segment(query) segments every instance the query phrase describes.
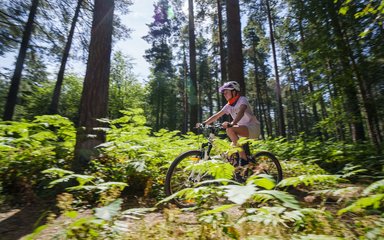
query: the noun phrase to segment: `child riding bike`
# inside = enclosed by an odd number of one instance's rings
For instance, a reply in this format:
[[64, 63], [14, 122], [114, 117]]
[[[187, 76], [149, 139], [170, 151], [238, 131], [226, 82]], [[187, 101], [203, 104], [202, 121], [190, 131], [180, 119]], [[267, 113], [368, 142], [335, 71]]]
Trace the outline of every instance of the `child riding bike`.
[[[201, 124], [205, 124], [211, 124], [217, 120], [225, 114], [230, 114], [233, 120], [230, 122], [223, 122], [222, 127], [226, 129], [226, 133], [231, 140], [233, 146], [238, 146], [238, 139], [241, 137], [245, 137], [251, 139], [258, 139], [260, 132], [260, 123], [257, 119], [253, 112], [248, 100], [245, 96], [240, 96], [240, 86], [238, 82], [235, 81], [225, 82], [225, 84], [219, 88], [219, 92], [223, 94], [225, 98], [228, 102], [221, 110], [210, 117]], [[247, 157], [244, 151], [239, 152], [241, 166], [247, 162]], [[198, 122], [197, 127], [200, 125]]]

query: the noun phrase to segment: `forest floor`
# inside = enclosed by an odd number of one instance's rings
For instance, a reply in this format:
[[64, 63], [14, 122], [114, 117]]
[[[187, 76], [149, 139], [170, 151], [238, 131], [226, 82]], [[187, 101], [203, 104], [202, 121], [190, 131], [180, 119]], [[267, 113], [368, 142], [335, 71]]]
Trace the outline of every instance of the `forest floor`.
[[[167, 239], [233, 239], [224, 234], [216, 224], [205, 224], [199, 221], [199, 211], [184, 211], [171, 205], [167, 205], [145, 213], [141, 215], [122, 215], [118, 220], [114, 222], [114, 225], [123, 239]], [[0, 240], [36, 239], [40, 240], [59, 239], [115, 239], [109, 235], [105, 238], [84, 238], [80, 237], [66, 238], [65, 235], [69, 227], [73, 227], [73, 223], [76, 219], [83, 218], [91, 218], [94, 214], [92, 210], [77, 210], [78, 215], [74, 218], [60, 214], [54, 202], [50, 202], [36, 201], [37, 202], [21, 207], [0, 206]], [[322, 225], [328, 238], [321, 238], [322, 239], [359, 239], [364, 233], [356, 229], [352, 219], [345, 218], [340, 218], [331, 224]], [[240, 229], [236, 230], [241, 237], [237, 239], [246, 239], [247, 234], [255, 233], [257, 234], [252, 236], [262, 236], [256, 239], [265, 239], [274, 230], [273, 235], [281, 237], [267, 239], [297, 239], [289, 235], [285, 227], [280, 228], [276, 228], [276, 226], [266, 227], [259, 225], [253, 225]], [[303, 191], [292, 189], [288, 192], [292, 194], [299, 200], [302, 207], [306, 207], [319, 208], [319, 203], [320, 199]], [[152, 204], [146, 204], [134, 198], [130, 198], [131, 200], [124, 204], [123, 209], [145, 209], [154, 205]], [[239, 219], [240, 215], [245, 212], [238, 207], [227, 209], [226, 211], [228, 218], [232, 220]], [[334, 200], [323, 205], [329, 212], [336, 213], [339, 207]], [[34, 232], [39, 225], [45, 225], [44, 229], [36, 234], [33, 238], [26, 238], [26, 236]], [[377, 219], [371, 219], [366, 226], [371, 226]], [[332, 236], [345, 236], [342, 238], [329, 238]], [[316, 239], [314, 238], [304, 238], [307, 239]], [[229, 227], [226, 231], [230, 231]]]
[[[172, 210], [168, 209], [160, 209], [156, 211], [147, 213], [139, 218], [134, 218], [124, 217], [115, 223], [119, 225], [126, 236], [125, 239], [142, 239], [137, 232], [144, 231], [146, 236], [153, 234], [155, 237], [159, 233], [159, 229], [163, 228], [164, 231], [168, 231], [166, 227], [170, 221], [173, 225], [177, 224], [176, 229], [183, 232], [197, 230], [193, 227], [198, 225], [196, 217], [196, 213], [191, 212], [187, 212], [180, 214], [180, 210], [176, 208]], [[45, 222], [47, 217], [47, 213], [52, 206], [47, 205], [49, 204], [34, 203], [29, 205], [17, 208], [11, 208], [7, 206], [0, 207], [0, 240], [10, 240], [25, 239], [25, 237], [33, 232], [37, 227]], [[33, 239], [43, 240], [54, 239], [61, 233], [65, 232], [66, 228], [73, 220], [73, 219], [60, 215], [49, 223], [46, 228], [36, 235]], [[94, 215], [90, 209], [79, 213], [78, 218], [92, 217]], [[152, 239], [157, 239], [156, 237]]]
[[49, 210], [49, 205], [42, 203], [33, 203], [25, 206], [19, 207], [2, 206], [0, 209], [0, 240], [6, 240], [21, 239], [22, 237], [32, 233], [41, 218], [48, 208]]
[[[125, 239], [194, 239], [201, 234], [208, 234], [204, 232], [204, 228], [198, 220], [198, 213], [189, 211], [184, 211], [172, 205], [168, 205], [167, 208], [160, 208], [152, 212], [148, 212], [139, 217], [122, 217], [115, 223], [123, 233]], [[21, 207], [16, 207], [4, 206], [0, 207], [0, 240], [11, 240], [26, 239], [25, 237], [33, 232], [40, 225], [45, 224], [46, 228], [34, 236], [33, 239], [43, 240], [54, 239], [66, 239], [58, 237], [62, 233], [64, 234], [69, 225], [74, 222], [74, 219], [58, 214], [53, 217], [49, 217], [49, 213], [57, 212], [57, 208], [53, 202], [45, 203], [40, 201]], [[134, 200], [124, 204], [124, 209], [139, 208], [145, 208], [149, 206]], [[237, 208], [231, 208], [227, 213], [232, 218], [238, 218], [242, 212]], [[77, 218], [83, 218], [92, 217], [94, 213], [90, 210], [79, 211]], [[297, 191], [295, 195], [303, 201], [304, 200]], [[223, 236], [219, 239], [230, 239]]]

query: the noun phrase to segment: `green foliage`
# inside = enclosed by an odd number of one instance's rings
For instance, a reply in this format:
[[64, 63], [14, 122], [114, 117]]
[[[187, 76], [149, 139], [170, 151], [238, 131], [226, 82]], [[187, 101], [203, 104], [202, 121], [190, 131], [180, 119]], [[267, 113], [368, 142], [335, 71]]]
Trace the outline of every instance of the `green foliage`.
[[342, 209], [337, 213], [340, 214], [340, 215], [347, 212], [360, 212], [367, 208], [371, 207], [374, 209], [378, 209], [383, 207], [384, 205], [384, 194], [375, 194], [367, 197], [364, 197], [359, 199], [347, 207]]
[[95, 209], [95, 216], [100, 219], [102, 219], [106, 221], [110, 221], [111, 220], [119, 214], [121, 210], [122, 201], [123, 200], [119, 199], [106, 206], [98, 208]]
[[[266, 175], [251, 176], [244, 185], [232, 181], [233, 166], [223, 162], [221, 155], [212, 156], [212, 161], [194, 166], [194, 170], [210, 174], [216, 178], [198, 184], [192, 188], [183, 190], [159, 202], [164, 203], [181, 196], [194, 200], [198, 205], [193, 211], [200, 213], [199, 217], [200, 225], [194, 224], [202, 230], [193, 230], [190, 236], [206, 232], [210, 236], [235, 239], [261, 238], [289, 239], [293, 236], [297, 239], [320, 239], [325, 237], [334, 238], [341, 236], [345, 238], [356, 235], [381, 237], [382, 218], [378, 215], [383, 207], [383, 180], [376, 181], [361, 191], [361, 187], [348, 187], [337, 185], [340, 181], [367, 173], [364, 158], [359, 164], [355, 164], [354, 155], [364, 156], [364, 149], [359, 145], [346, 147], [342, 153], [334, 150], [333, 162], [341, 161], [351, 163], [340, 168], [339, 175], [330, 175], [313, 162], [320, 163], [325, 155], [341, 146], [336, 142], [334, 147], [327, 143], [322, 146], [317, 142], [289, 141], [279, 139], [275, 141], [251, 141], [252, 151], [278, 149], [279, 159], [289, 156], [282, 163], [284, 174], [289, 173], [289, 177], [277, 184]], [[176, 131], [161, 130], [153, 133], [147, 126], [143, 111], [139, 109], [122, 110], [122, 117], [114, 120], [104, 120], [110, 125], [107, 129], [107, 142], [99, 146], [102, 154], [97, 158], [93, 159], [90, 167], [84, 175], [77, 174], [67, 170], [72, 157], [75, 140], [75, 131], [71, 122], [59, 116], [38, 116], [34, 121], [2, 122], [0, 130], [1, 181], [4, 192], [16, 187], [15, 181], [31, 187], [32, 192], [40, 185], [51, 186], [77, 182], [76, 186], [71, 185], [68, 189], [73, 194], [62, 194], [58, 196], [58, 205], [61, 210], [62, 217], [69, 220], [61, 227], [66, 231], [58, 233], [68, 238], [116, 238], [122, 231], [116, 222], [122, 217], [137, 219], [156, 209], [132, 209], [122, 212], [120, 196], [123, 189], [158, 200], [163, 197], [164, 174], [175, 157], [186, 150], [197, 149], [201, 143], [202, 137], [191, 133], [183, 135]], [[301, 204], [294, 196], [281, 190], [288, 187], [300, 189], [321, 198], [325, 197], [320, 205], [316, 202], [304, 202], [306, 208], [300, 208]], [[214, 154], [226, 151], [231, 152], [228, 141], [216, 139]], [[93, 216], [84, 217], [78, 207], [96, 205]], [[368, 219], [361, 219], [361, 214], [350, 215], [350, 212], [365, 213]], [[45, 231], [43, 228], [37, 228], [34, 237]], [[339, 198], [331, 204], [327, 202], [327, 198]], [[55, 178], [49, 185], [47, 175], [51, 175]], [[342, 160], [342, 156], [352, 157], [347, 161]], [[236, 217], [232, 217], [231, 212], [240, 213]], [[353, 216], [346, 221], [344, 216]], [[348, 229], [354, 228], [354, 234]], [[291, 150], [299, 146], [297, 151]], [[330, 206], [332, 211], [326, 210]], [[315, 148], [321, 148], [323, 152]], [[157, 230], [165, 228], [161, 226]]]
[[121, 111], [127, 110], [130, 108], [143, 108], [144, 103], [145, 99], [144, 96], [145, 92], [143, 87], [137, 78], [133, 71], [134, 67], [133, 60], [127, 56], [126, 56], [121, 52], [119, 51], [114, 54], [113, 59], [111, 66], [111, 69], [108, 104], [109, 118], [114, 119], [121, 117], [124, 115]]
[[[76, 179], [79, 184], [78, 186], [67, 187], [66, 190], [75, 192], [76, 196], [75, 199], [72, 194], [64, 193], [57, 196], [57, 205], [62, 212], [63, 217], [70, 219], [64, 223], [62, 230], [57, 233], [57, 237], [63, 237], [66, 239], [113, 239], [120, 236], [120, 232], [115, 222], [123, 215], [122, 208], [123, 200], [119, 197], [122, 190], [128, 185], [124, 183], [112, 182], [105, 182], [93, 176], [76, 174], [70, 171], [57, 168], [54, 168], [43, 171], [44, 174], [60, 178], [50, 182], [49, 187], [62, 183], [66, 183], [71, 179]], [[97, 193], [97, 201], [101, 206], [95, 208], [93, 216], [87, 216], [83, 217], [79, 209], [75, 209], [75, 203], [79, 208], [82, 205], [91, 203], [90, 195]], [[31, 239], [39, 234], [47, 225], [43, 225], [35, 230], [34, 233], [29, 236]], [[129, 214], [128, 212], [123, 214]]]
[[301, 184], [305, 185], [306, 186], [311, 186], [315, 184], [315, 183], [326, 184], [333, 184], [340, 180], [341, 175], [300, 175], [302, 176], [288, 178], [284, 179], [276, 185], [278, 186], [276, 187], [286, 187], [291, 186], [296, 187]]
[[244, 203], [253, 196], [256, 192], [256, 186], [252, 184], [248, 184], [250, 185], [243, 185], [245, 186], [237, 185], [231, 185], [223, 186], [224, 192], [225, 190], [225, 195], [228, 199], [228, 200], [237, 204], [242, 204]]
[[146, 193], [159, 198], [164, 195], [163, 188], [164, 174], [174, 158], [182, 152], [194, 148], [198, 148], [196, 141], [198, 137], [192, 134], [184, 136], [180, 135], [178, 131], [168, 131], [163, 129], [152, 134], [149, 127], [145, 126], [146, 120], [141, 109], [131, 109], [128, 111], [121, 111], [122, 117], [109, 122], [109, 129], [107, 132], [107, 142], [98, 147], [104, 152], [104, 156], [91, 162], [91, 171], [96, 173], [96, 175], [109, 181], [126, 182], [130, 185], [137, 187], [139, 191], [145, 191]]
[[[300, 163], [305, 165], [305, 172], [309, 170], [311, 174], [327, 174], [328, 171], [333, 174], [338, 173], [343, 173], [347, 178], [352, 177], [357, 178], [360, 176], [365, 178], [369, 177], [371, 178], [383, 176], [384, 171], [383, 167], [384, 160], [383, 156], [377, 154], [372, 146], [366, 143], [357, 143], [351, 144], [340, 141], [336, 141], [332, 139], [325, 141], [321, 141], [303, 136], [300, 136], [295, 139], [289, 141], [283, 138], [273, 139], [262, 141], [251, 141], [251, 148], [255, 152], [259, 150], [265, 150], [270, 151], [277, 155], [279, 160], [284, 164], [284, 160], [294, 161], [298, 161], [298, 165], [293, 165], [289, 164], [284, 168], [288, 170], [288, 175], [294, 174], [300, 170]], [[292, 165], [296, 167], [291, 169]], [[369, 171], [370, 175], [367, 174]]]
[[375, 192], [376, 193], [384, 193], [384, 179], [381, 180], [376, 182], [375, 182], [370, 185], [363, 191], [363, 195], [367, 195]]
[[339, 215], [343, 214], [347, 212], [362, 212], [367, 209], [373, 208], [374, 209], [383, 209], [384, 207], [384, 179], [373, 183], [363, 190], [362, 195], [363, 196], [359, 198], [354, 202], [348, 206], [338, 211]]
[[65, 227], [65, 232], [59, 233], [59, 235], [65, 236], [65, 239], [113, 239], [119, 236], [119, 232], [114, 226], [117, 219], [121, 214], [121, 210], [122, 200], [118, 199], [106, 206], [97, 208], [94, 210], [95, 212], [93, 216], [87, 217], [78, 218]]
[[[75, 142], [75, 129], [72, 123], [67, 119], [58, 115], [37, 116], [34, 121], [29, 122], [25, 121], [15, 122], [0, 122], [0, 181], [3, 187], [4, 193], [25, 196], [18, 199], [20, 200], [29, 201], [33, 199], [36, 188], [46, 181], [41, 171], [48, 168], [56, 167], [60, 167], [64, 168], [68, 166], [69, 161], [73, 155], [73, 150]], [[31, 194], [25, 194], [25, 190]]]
[[[82, 83], [83, 79], [74, 75], [68, 75], [64, 77], [62, 89], [60, 95], [60, 99], [58, 107], [58, 113], [62, 116], [66, 117], [72, 121], [76, 121], [78, 118], [78, 107], [80, 104], [80, 99], [82, 88]], [[25, 96], [25, 103], [23, 107], [23, 112], [21, 115], [22, 118], [32, 119], [36, 116], [43, 115], [48, 113], [48, 108], [51, 101], [55, 82], [45, 82], [38, 86], [35, 86], [33, 91], [29, 95]]]
[[[91, 175], [87, 175], [75, 174], [71, 171], [67, 171], [62, 169], [54, 168], [48, 169], [42, 172], [51, 176], [59, 176], [59, 179], [54, 180], [49, 183], [48, 187], [52, 187], [59, 184], [64, 184], [67, 191], [76, 191], [85, 192], [84, 196], [88, 196], [93, 193], [101, 196], [106, 192], [105, 200], [100, 197], [98, 198], [103, 200], [101, 201], [109, 202], [112, 197], [117, 194], [118, 196], [124, 189], [124, 188], [128, 186], [126, 183], [120, 182], [104, 182], [104, 180]], [[69, 181], [74, 178], [79, 184], [74, 187], [72, 182]]]
[[[370, 32], [374, 30], [374, 25], [377, 24], [377, 25], [382, 27], [383, 25], [384, 11], [384, 2], [382, 1], [369, 1], [369, 3], [364, 3], [365, 5], [358, 11], [354, 13], [354, 17], [357, 19], [359, 18], [363, 18], [368, 16], [372, 16], [372, 22], [364, 31], [359, 34], [359, 37], [363, 38], [367, 36]], [[339, 10], [339, 14], [344, 15], [346, 15], [351, 8], [354, 9], [358, 3], [351, 0], [345, 0], [343, 1], [342, 2], [342, 6]]]
[[186, 168], [189, 170], [193, 170], [197, 172], [198, 173], [204, 174], [208, 174], [210, 175], [216, 179], [231, 179], [235, 168], [230, 164], [228, 162], [224, 162], [221, 160], [212, 160], [210, 161], [202, 161], [196, 164], [191, 165]]

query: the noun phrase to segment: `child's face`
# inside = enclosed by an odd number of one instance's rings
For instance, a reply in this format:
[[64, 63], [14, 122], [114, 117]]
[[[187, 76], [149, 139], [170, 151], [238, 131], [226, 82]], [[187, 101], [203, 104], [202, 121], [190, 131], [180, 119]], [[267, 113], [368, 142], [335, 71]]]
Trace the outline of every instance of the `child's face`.
[[232, 98], [232, 91], [227, 89], [226, 88], [223, 92], [223, 94], [224, 96], [227, 101]]

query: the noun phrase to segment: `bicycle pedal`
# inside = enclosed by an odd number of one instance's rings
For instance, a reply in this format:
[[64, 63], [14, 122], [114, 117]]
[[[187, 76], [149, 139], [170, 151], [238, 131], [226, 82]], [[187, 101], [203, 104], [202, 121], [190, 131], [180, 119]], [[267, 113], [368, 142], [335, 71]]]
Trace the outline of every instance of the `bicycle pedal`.
[[249, 164], [251, 162], [249, 160], [241, 159], [239, 159], [239, 163], [238, 166], [245, 166]]

